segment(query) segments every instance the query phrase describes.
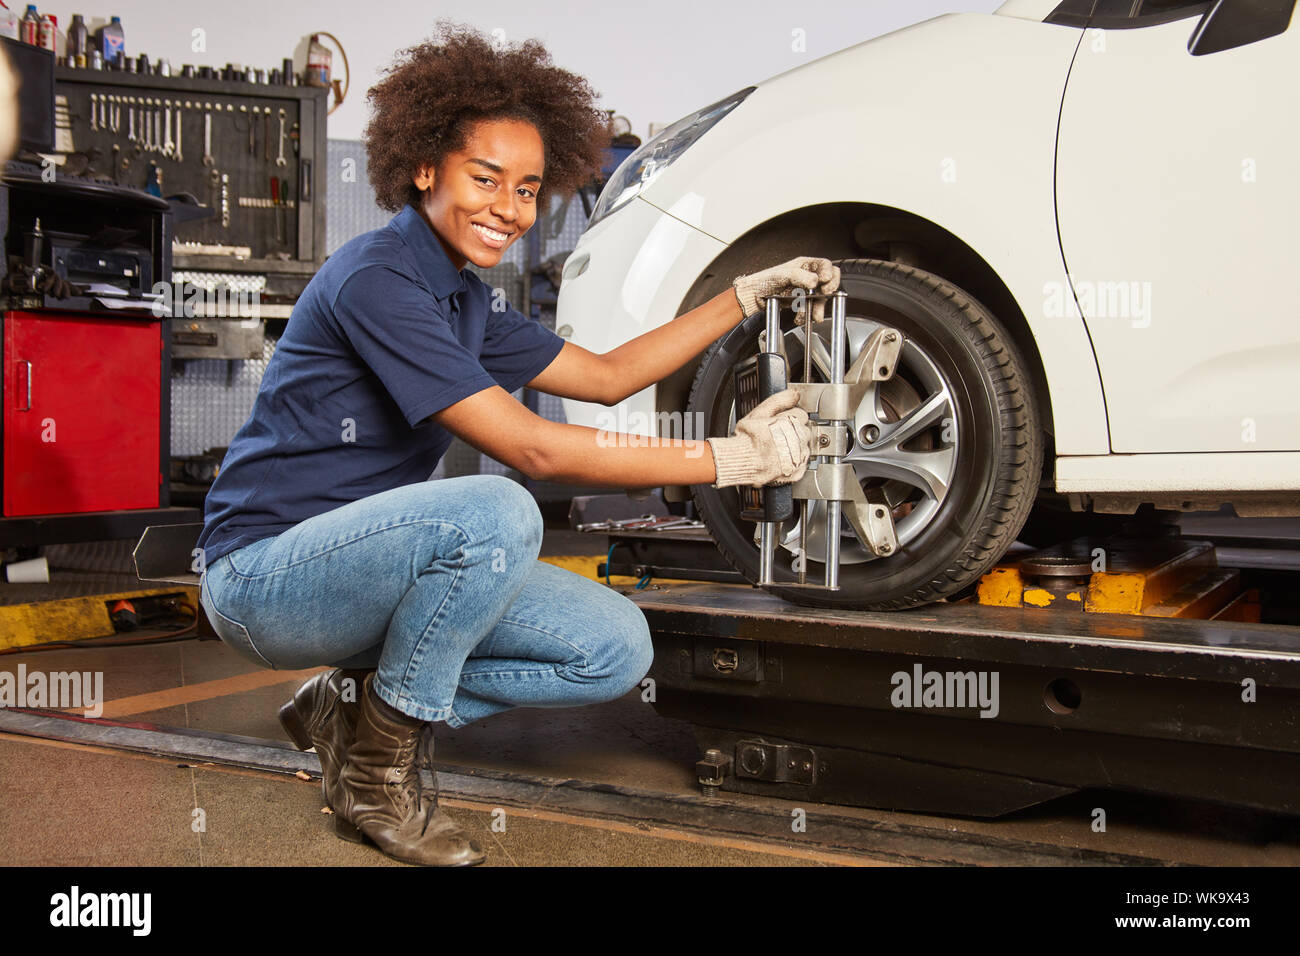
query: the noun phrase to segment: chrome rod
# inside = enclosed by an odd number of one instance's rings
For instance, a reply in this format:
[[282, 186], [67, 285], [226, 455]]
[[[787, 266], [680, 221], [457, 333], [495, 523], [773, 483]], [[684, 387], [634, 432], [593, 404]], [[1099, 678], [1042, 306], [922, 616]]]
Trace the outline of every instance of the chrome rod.
[[[838, 290], [831, 298], [830, 364], [829, 377], [832, 384], [842, 384], [844, 380], [847, 343], [846, 314], [847, 293]], [[826, 553], [825, 587], [838, 589], [840, 546], [841, 501], [827, 501]], [[831, 464], [839, 464], [843, 457], [832, 455], [824, 459]], [[847, 422], [835, 421], [837, 425], [848, 426]]]
[[831, 342], [831, 362], [830, 379], [833, 384], [839, 384], [844, 381], [846, 344], [846, 307], [847, 293], [837, 292], [832, 295]]
[[760, 554], [759, 585], [768, 585], [773, 583], [775, 541], [773, 522], [760, 522]]
[[780, 352], [780, 312], [781, 304], [778, 298], [774, 296], [767, 299], [766, 306], [766, 319], [765, 334], [766, 342], [764, 351], [771, 352]]
[[807, 572], [807, 531], [810, 512], [809, 500], [805, 498], [800, 500], [800, 518], [799, 551], [798, 559], [799, 563], [799, 584], [804, 586], [807, 582], [806, 578]]
[[827, 530], [825, 586], [829, 588], [838, 588], [840, 545], [841, 501], [827, 501]]
[[[805, 498], [800, 500], [799, 545], [798, 559], [799, 563], [798, 574], [799, 585], [807, 585], [807, 547], [808, 527], [811, 511], [810, 502]], [[813, 311], [811, 303], [807, 303], [802, 317], [803, 339], [803, 383], [811, 383], [812, 369], [812, 338], [814, 334]]]
[[813, 334], [812, 310], [810, 306], [805, 312], [803, 325], [804, 341], [803, 382], [811, 383], [812, 361], [812, 345], [811, 341]]
[[[760, 542], [760, 556], [759, 585], [769, 585], [774, 583], [774, 565], [776, 542], [776, 523], [768, 521], [759, 522]], [[767, 298], [766, 309], [765, 339], [763, 352], [780, 353], [780, 317], [781, 303], [775, 296]]]

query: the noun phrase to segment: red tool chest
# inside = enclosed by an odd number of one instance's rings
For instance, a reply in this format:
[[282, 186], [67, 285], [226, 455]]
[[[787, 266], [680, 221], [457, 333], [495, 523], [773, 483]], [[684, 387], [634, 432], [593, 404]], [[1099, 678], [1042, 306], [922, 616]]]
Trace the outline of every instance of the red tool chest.
[[160, 507], [163, 501], [161, 396], [164, 345], [162, 319], [145, 316], [118, 317], [50, 311], [3, 313], [3, 456], [0, 466], [4, 517], [79, 513]]

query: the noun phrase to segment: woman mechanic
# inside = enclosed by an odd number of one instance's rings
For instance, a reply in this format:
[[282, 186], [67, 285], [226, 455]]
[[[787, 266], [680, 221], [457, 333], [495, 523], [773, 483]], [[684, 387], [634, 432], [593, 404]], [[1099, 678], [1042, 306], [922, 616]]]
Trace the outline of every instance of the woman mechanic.
[[536, 40], [503, 49], [470, 29], [444, 24], [439, 37], [404, 52], [369, 94], [373, 113], [365, 133], [369, 175], [380, 205], [396, 214], [389, 225], [351, 240], [328, 259], [298, 301], [264, 377], [250, 417], [234, 437], [206, 503], [201, 600], [221, 639], [263, 667], [335, 666], [304, 683], [280, 714], [294, 743], [319, 753], [325, 794], [341, 838], [374, 844], [395, 859], [431, 865], [474, 865], [485, 857], [479, 843], [437, 808], [437, 793], [421, 787], [420, 766], [431, 768], [433, 721], [455, 728], [516, 706], [557, 707], [611, 701], [635, 687], [650, 667], [652, 650], [646, 619], [632, 602], [599, 583], [537, 560], [544, 526], [532, 495], [504, 476], [483, 475], [427, 480], [454, 436], [531, 478], [621, 488], [700, 483], [758, 485], [797, 478], [805, 469], [812, 433], [792, 390], [770, 398], [739, 423], [733, 437], [641, 443], [536, 417], [510, 395], [522, 386], [573, 399], [613, 404], [666, 377], [759, 308], [760, 297], [797, 288], [832, 292], [840, 276], [828, 260], [803, 258], [735, 280], [733, 289], [603, 355], [587, 352], [503, 304], [467, 265], [490, 269], [535, 222], [539, 204], [551, 192], [568, 194], [598, 171], [610, 132], [587, 81], [557, 67]]

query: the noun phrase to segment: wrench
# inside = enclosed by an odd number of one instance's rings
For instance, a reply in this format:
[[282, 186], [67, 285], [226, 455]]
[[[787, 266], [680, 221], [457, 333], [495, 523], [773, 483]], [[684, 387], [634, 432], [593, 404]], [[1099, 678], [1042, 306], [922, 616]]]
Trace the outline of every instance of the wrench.
[[130, 101], [132, 104], [130, 114], [131, 123], [134, 129], [133, 142], [133, 154], [139, 156], [143, 151], [144, 127], [144, 114], [139, 105], [141, 101], [133, 96]]
[[217, 168], [213, 168], [209, 175], [209, 182], [211, 198], [209, 204], [210, 208], [216, 208], [218, 194], [217, 192], [221, 178], [221, 174]]
[[208, 110], [204, 116], [204, 154], [202, 158], [202, 164], [210, 167], [213, 163], [213, 158], [211, 154], [211, 114], [210, 110], [211, 104], [206, 104]]
[[279, 109], [279, 153], [276, 161], [276, 165], [282, 167], [288, 165], [284, 153], [285, 131], [285, 117], [286, 113], [284, 109]]
[[165, 140], [163, 152], [167, 157], [171, 158], [175, 156], [176, 148], [175, 143], [172, 137], [172, 104], [170, 100], [165, 100]]
[[275, 237], [278, 244], [283, 242], [281, 227], [281, 220], [278, 208], [281, 201], [279, 190], [279, 179], [273, 175], [270, 180], [271, 200], [273, 212], [275, 219]]
[[134, 142], [136, 138], [135, 123], [135, 110], [133, 105], [128, 105], [128, 142]]
[[92, 92], [90, 95], [90, 127], [92, 132], [98, 132], [98, 124], [97, 105], [98, 95]]
[[175, 159], [178, 163], [183, 161], [182, 144], [183, 116], [182, 103], [177, 101], [175, 141]]

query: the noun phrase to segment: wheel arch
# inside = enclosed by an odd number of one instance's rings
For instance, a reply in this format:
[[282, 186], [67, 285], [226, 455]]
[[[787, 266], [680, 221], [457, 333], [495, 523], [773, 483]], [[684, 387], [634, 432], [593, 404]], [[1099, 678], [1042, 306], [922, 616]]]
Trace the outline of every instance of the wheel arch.
[[[901, 209], [885, 205], [847, 202], [810, 206], [783, 213], [757, 225], [732, 242], [704, 269], [685, 295], [677, 311], [678, 316], [706, 302], [727, 287], [734, 276], [802, 254], [817, 254], [832, 258], [877, 258], [914, 265], [952, 282], [987, 307], [1004, 326], [1027, 363], [1039, 415], [1046, 437], [1045, 462], [1053, 452], [1052, 401], [1042, 359], [1027, 319], [1009, 288], [984, 258], [962, 240], [933, 221]], [[658, 412], [684, 412], [692, 381], [701, 362], [694, 360], [661, 382], [655, 394]]]

